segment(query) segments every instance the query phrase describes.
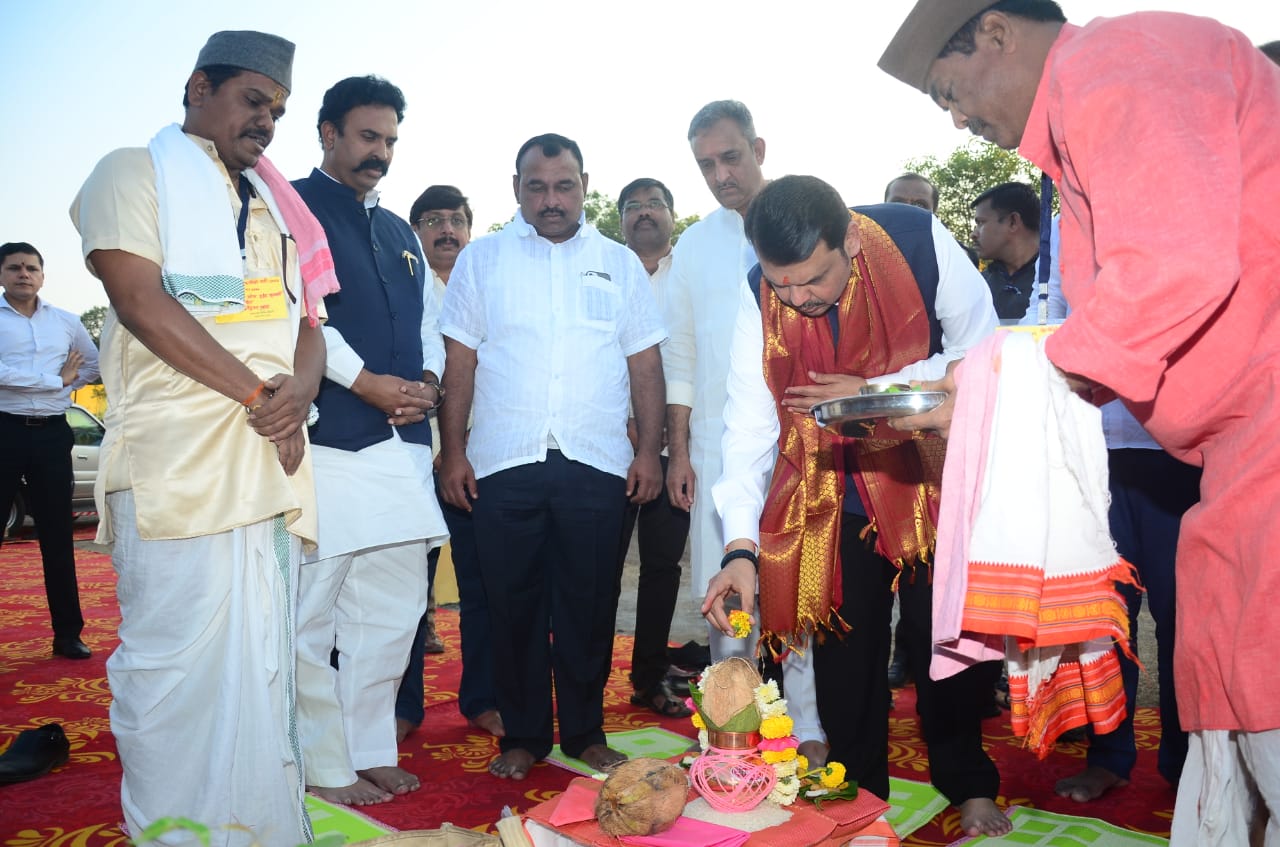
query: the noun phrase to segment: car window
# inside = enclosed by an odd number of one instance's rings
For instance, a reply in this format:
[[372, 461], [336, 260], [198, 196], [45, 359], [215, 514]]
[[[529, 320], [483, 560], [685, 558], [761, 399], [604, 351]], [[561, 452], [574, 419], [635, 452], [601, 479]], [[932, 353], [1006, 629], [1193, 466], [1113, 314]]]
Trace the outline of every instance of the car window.
[[103, 428], [99, 422], [86, 412], [76, 407], [69, 407], [66, 413], [67, 420], [72, 430], [74, 443], [81, 446], [97, 446], [101, 444], [104, 432]]

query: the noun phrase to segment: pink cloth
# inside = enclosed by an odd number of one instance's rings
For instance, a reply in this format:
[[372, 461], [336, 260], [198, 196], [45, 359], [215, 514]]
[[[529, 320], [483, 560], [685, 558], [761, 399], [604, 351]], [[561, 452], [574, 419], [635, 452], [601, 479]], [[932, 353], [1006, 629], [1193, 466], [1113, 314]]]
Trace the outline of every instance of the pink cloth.
[[976, 490], [984, 477], [988, 443], [999, 381], [998, 354], [1004, 336], [997, 331], [969, 351], [953, 375], [958, 387], [943, 476], [933, 575], [933, 655], [930, 668], [931, 679], [942, 679], [952, 676], [979, 662], [1005, 659], [1003, 637], [962, 632], [962, 625], [967, 585], [968, 547], [981, 499], [965, 495]]
[[1280, 262], [1280, 227], [1274, 203], [1280, 191], [1280, 73], [1245, 35], [1208, 19], [1152, 11], [1065, 27], [1050, 53], [1018, 152], [1056, 179], [1061, 196], [1063, 292], [1073, 312], [1046, 347], [1055, 365], [1110, 387], [1163, 447], [1184, 461], [1203, 466], [1202, 501], [1184, 517], [1177, 558], [1177, 638], [1175, 658], [1180, 716], [1184, 730], [1280, 729], [1280, 678], [1274, 672], [1274, 645], [1280, 642], [1280, 560], [1280, 522], [1273, 517], [1280, 490], [1280, 310], [1276, 279]]
[[747, 841], [749, 834], [743, 831], [681, 816], [672, 827], [660, 833], [646, 836], [623, 836], [619, 839], [622, 843], [644, 847], [739, 847]]
[[318, 325], [318, 305], [324, 296], [340, 291], [333, 258], [322, 226], [292, 186], [265, 156], [261, 156], [253, 170], [267, 186], [277, 207], [281, 213], [297, 247], [300, 273], [303, 284], [303, 305], [311, 327]]

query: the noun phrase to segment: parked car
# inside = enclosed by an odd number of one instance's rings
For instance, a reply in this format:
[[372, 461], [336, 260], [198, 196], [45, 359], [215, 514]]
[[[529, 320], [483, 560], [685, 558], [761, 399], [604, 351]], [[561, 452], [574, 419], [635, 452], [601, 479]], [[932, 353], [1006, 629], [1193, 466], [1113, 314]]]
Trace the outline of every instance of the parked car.
[[[99, 452], [105, 429], [104, 424], [86, 408], [74, 403], [65, 413], [73, 434], [72, 459], [73, 476], [72, 489], [72, 513], [96, 513], [93, 492], [99, 466]], [[25, 484], [19, 486], [9, 513], [5, 527], [6, 537], [22, 527], [27, 517]]]

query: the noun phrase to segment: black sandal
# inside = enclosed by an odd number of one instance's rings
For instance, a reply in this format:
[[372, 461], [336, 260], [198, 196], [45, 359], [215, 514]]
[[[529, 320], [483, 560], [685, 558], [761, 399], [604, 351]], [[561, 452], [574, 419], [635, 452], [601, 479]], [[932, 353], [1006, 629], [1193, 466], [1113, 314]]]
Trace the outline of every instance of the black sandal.
[[643, 692], [637, 692], [629, 699], [632, 705], [648, 709], [663, 717], [670, 718], [682, 718], [691, 716], [693, 713], [671, 689], [668, 683], [664, 680], [653, 687]]

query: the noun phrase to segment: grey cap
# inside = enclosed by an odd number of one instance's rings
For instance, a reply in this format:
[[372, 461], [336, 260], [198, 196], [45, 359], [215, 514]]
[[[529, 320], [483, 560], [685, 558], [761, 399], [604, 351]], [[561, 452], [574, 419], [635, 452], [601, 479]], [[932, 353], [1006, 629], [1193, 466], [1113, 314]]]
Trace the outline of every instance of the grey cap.
[[970, 19], [994, 5], [997, 0], [919, 0], [899, 28], [878, 62], [880, 68], [894, 77], [927, 93], [926, 82], [930, 68], [948, 42]]
[[291, 88], [291, 73], [295, 47], [294, 43], [275, 35], [253, 31], [221, 31], [212, 35], [201, 50], [196, 62], [195, 69], [216, 65], [227, 65], [262, 74], [273, 80], [288, 92]]

